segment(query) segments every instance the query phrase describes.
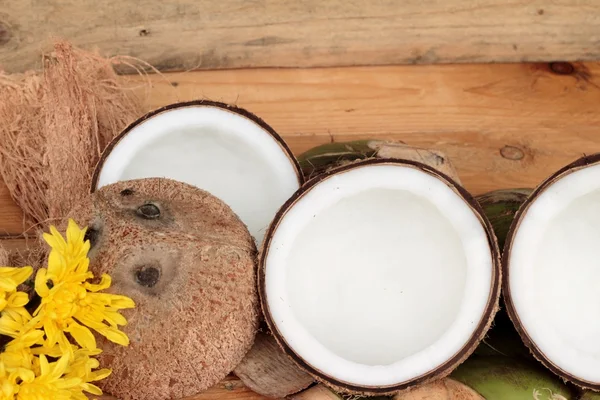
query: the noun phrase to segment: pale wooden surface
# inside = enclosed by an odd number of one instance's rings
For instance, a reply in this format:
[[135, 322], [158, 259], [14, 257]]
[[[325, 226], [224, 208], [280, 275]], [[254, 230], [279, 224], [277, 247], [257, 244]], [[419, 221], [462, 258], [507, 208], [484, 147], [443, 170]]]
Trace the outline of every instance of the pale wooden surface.
[[[476, 195], [497, 188], [531, 187], [565, 164], [582, 155], [600, 151], [600, 62], [576, 65], [572, 75], [562, 75], [552, 72], [547, 64], [401, 66], [316, 69], [274, 69], [207, 71], [150, 76], [153, 87], [147, 99], [148, 108], [153, 108], [173, 102], [198, 98], [207, 98], [238, 104], [261, 116], [287, 140], [294, 152], [299, 153], [318, 144], [364, 138], [394, 139], [418, 146], [436, 148], [446, 153], [455, 165], [465, 187]], [[4, 188], [0, 184], [0, 233], [16, 236], [23, 231], [21, 214], [8, 197]], [[194, 399], [242, 400], [262, 399], [243, 387], [234, 377]], [[23, 246], [23, 240], [6, 240], [2, 242], [12, 247]], [[569, 72], [568, 65], [554, 65], [555, 70]]]
[[[250, 110], [263, 118], [284, 136], [294, 152], [299, 153], [313, 146], [334, 140], [341, 141], [363, 138], [396, 139], [412, 145], [439, 149], [447, 154], [455, 165], [465, 187], [476, 195], [494, 189], [536, 185], [552, 172], [583, 154], [600, 151], [600, 63], [577, 64], [572, 75], [560, 75], [551, 71], [546, 64], [397, 66], [312, 69], [275, 69], [207, 71], [149, 76], [154, 85], [147, 99], [148, 109], [174, 102], [198, 98], [208, 98], [237, 104]], [[21, 213], [9, 200], [5, 189], [0, 184], [0, 234], [18, 236], [23, 230]]]
[[197, 68], [298, 67], [435, 63], [548, 61], [561, 60], [598, 60], [600, 56], [600, 0], [517, 0], [509, 2], [501, 0], [464, 1], [460, 0], [327, 0], [183, 0], [169, 1], [157, 0], [137, 1], [105, 0], [99, 2], [76, 0], [5, 0], [0, 3], [0, 64], [9, 71], [20, 71], [39, 65], [41, 48], [50, 35], [64, 37], [85, 48], [99, 47], [104, 53], [137, 56], [164, 71]]

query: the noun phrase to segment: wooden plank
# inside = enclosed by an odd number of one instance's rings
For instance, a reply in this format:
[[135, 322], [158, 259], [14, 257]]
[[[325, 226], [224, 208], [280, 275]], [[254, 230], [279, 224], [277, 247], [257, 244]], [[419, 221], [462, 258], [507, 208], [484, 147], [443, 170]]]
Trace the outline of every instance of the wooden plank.
[[569, 60], [596, 60], [600, 58], [600, 0], [517, 0], [509, 2], [498, 0], [479, 0], [475, 2], [427, 0], [390, 1], [332, 0], [269, 1], [265, 0], [194, 0], [129, 2], [118, 0], [104, 0], [101, 7], [95, 2], [77, 0], [3, 1], [0, 17], [0, 64], [10, 73], [39, 66], [42, 46], [52, 35], [68, 39], [85, 48], [99, 48], [103, 53], [134, 56], [149, 62], [161, 70], [241, 68], [256, 67], [297, 67], [482, 62], [507, 62]]
[[[554, 171], [583, 154], [600, 151], [600, 112], [600, 63], [556, 64], [551, 68], [546, 64], [397, 66], [318, 69], [246, 70], [205, 71], [150, 76], [153, 87], [147, 99], [148, 109], [174, 102], [198, 98], [208, 98], [237, 104], [247, 108], [262, 117], [280, 133], [297, 153], [326, 142], [366, 138], [392, 139], [423, 147], [431, 147], [444, 151], [453, 161], [466, 188], [475, 194], [501, 188], [534, 186]], [[0, 187], [0, 232], [21, 233], [21, 215]], [[130, 78], [136, 85], [142, 78]]]
[[395, 139], [417, 146], [434, 148], [445, 152], [455, 165], [465, 187], [475, 194], [501, 188], [532, 187], [559, 168], [582, 155], [600, 151], [600, 63], [574, 64], [456, 65], [365, 67], [303, 70], [299, 69], [284, 70], [204, 71], [151, 77], [154, 86], [148, 99], [149, 107], [156, 107], [173, 102], [198, 98], [205, 98], [238, 104], [261, 116], [285, 138], [294, 152], [300, 153], [318, 144], [364, 138]]

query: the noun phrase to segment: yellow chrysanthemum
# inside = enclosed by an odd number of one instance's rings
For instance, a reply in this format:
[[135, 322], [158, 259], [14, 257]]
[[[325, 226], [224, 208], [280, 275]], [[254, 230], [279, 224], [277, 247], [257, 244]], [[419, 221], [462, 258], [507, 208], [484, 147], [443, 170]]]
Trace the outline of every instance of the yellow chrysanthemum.
[[0, 267], [0, 313], [6, 309], [16, 309], [21, 308], [26, 305], [29, 299], [27, 293], [17, 291], [17, 287], [24, 282], [31, 276], [33, 269], [29, 267], [16, 268], [8, 267]]
[[33, 379], [34, 377], [33, 372], [27, 369], [19, 368], [8, 370], [2, 362], [0, 362], [0, 400], [14, 400], [19, 392], [21, 386], [18, 384], [26, 379]]
[[80, 400], [87, 400], [87, 398], [82, 392], [84, 391], [96, 395], [102, 395], [102, 390], [90, 382], [93, 382], [101, 380], [109, 376], [112, 371], [108, 369], [93, 370], [99, 367], [99, 361], [91, 357], [97, 355], [102, 351], [98, 350], [91, 351], [84, 349], [80, 349], [74, 352], [74, 360], [67, 369], [65, 377], [69, 378], [74, 377], [81, 379], [82, 383], [75, 388], [71, 389], [73, 399]]
[[[41, 300], [40, 305], [32, 316], [24, 307], [28, 301], [28, 294], [18, 292], [16, 288], [33, 274], [31, 267], [18, 268], [0, 267], [0, 334], [12, 338], [0, 354], [0, 400], [56, 400], [87, 400], [84, 392], [101, 395], [102, 391], [92, 383], [105, 378], [112, 372], [108, 369], [93, 370], [99, 367], [99, 362], [93, 357], [101, 352], [97, 347], [91, 328], [114, 342], [124, 345], [129, 343], [127, 336], [117, 328], [127, 322], [118, 310], [134, 307], [134, 302], [128, 297], [98, 292], [111, 286], [111, 278], [104, 274], [98, 284], [88, 282], [95, 277], [89, 269], [88, 253], [90, 248], [89, 242], [84, 240], [86, 229], [81, 229], [70, 220], [65, 240], [55, 228], [51, 226], [51, 233], [43, 236], [51, 248], [48, 260], [48, 269], [39, 269], [35, 281], [35, 289]], [[77, 345], [70, 342], [65, 333], [70, 333]], [[57, 360], [49, 363], [47, 356]]]
[[89, 350], [96, 350], [96, 341], [90, 328], [114, 342], [125, 346], [129, 344], [129, 338], [117, 328], [126, 324], [126, 319], [119, 313], [120, 309], [131, 308], [135, 305], [132, 299], [124, 296], [96, 292], [110, 287], [112, 281], [108, 275], [103, 275], [99, 284], [93, 284], [87, 281], [94, 278], [93, 273], [88, 270], [89, 264], [88, 254], [90, 247], [89, 241], [84, 241], [85, 229], [81, 229], [70, 219], [65, 240], [54, 227], [50, 227], [51, 233], [43, 236], [51, 248], [47, 269], [39, 269], [35, 281], [35, 290], [42, 300], [39, 308], [35, 311], [32, 323], [35, 328], [43, 328], [46, 335], [45, 347], [53, 347], [57, 342], [63, 351], [72, 351], [66, 333], [67, 333], [82, 347]]
[[33, 330], [20, 336], [6, 345], [4, 352], [0, 353], [0, 363], [9, 370], [13, 370], [19, 368], [35, 371], [36, 362], [35, 361], [36, 354], [45, 354], [44, 348], [40, 347], [33, 347], [43, 342], [43, 332], [39, 330]]
[[35, 377], [32, 373], [21, 381], [16, 400], [29, 400], [33, 399], [40, 400], [68, 400], [72, 399], [72, 389], [77, 388], [82, 382], [80, 378], [74, 377], [63, 377], [69, 365], [70, 355], [68, 352], [55, 362], [50, 363], [44, 355], [39, 355], [39, 373]]

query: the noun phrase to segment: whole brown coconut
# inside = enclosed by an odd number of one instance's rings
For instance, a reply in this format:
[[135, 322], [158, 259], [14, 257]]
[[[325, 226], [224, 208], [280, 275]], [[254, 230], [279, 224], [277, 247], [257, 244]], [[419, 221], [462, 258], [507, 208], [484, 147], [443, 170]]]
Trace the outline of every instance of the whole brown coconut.
[[112, 368], [112, 374], [100, 384], [105, 391], [123, 400], [151, 400], [178, 399], [196, 394], [212, 386], [234, 369], [252, 345], [258, 324], [258, 299], [256, 289], [255, 245], [245, 226], [228, 206], [212, 195], [189, 185], [167, 179], [154, 178], [122, 182], [104, 187], [91, 195], [90, 201], [73, 211], [71, 217], [81, 226], [89, 226], [86, 236], [91, 242], [90, 267], [96, 276], [107, 272], [114, 282], [108, 291], [129, 296], [136, 302], [136, 308], [122, 312], [129, 322], [122, 330], [131, 338], [129, 347], [118, 346], [102, 338], [97, 345], [105, 351], [99, 356], [102, 367]]

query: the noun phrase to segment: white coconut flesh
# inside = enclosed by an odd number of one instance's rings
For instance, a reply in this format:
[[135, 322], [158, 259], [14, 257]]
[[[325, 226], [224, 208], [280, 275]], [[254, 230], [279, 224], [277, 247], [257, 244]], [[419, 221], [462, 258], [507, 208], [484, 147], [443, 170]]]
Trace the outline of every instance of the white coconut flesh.
[[597, 286], [600, 280], [600, 165], [595, 165], [568, 174], [546, 187], [528, 206], [512, 239], [508, 262], [510, 297], [521, 327], [546, 359], [567, 374], [596, 385], [600, 384], [600, 291]]
[[290, 156], [270, 133], [251, 119], [223, 108], [203, 105], [177, 108], [162, 112], [135, 126], [114, 146], [102, 164], [96, 187], [97, 188], [119, 181], [152, 177], [166, 177], [187, 183], [208, 191], [228, 204], [247, 226], [259, 244], [266, 228], [279, 208], [300, 185], [299, 173]]
[[488, 237], [480, 219], [467, 202], [442, 180], [417, 168], [400, 164], [372, 164], [350, 169], [326, 178], [307, 190], [277, 219], [263, 256], [264, 289], [263, 302], [277, 333], [290, 349], [310, 367], [335, 381], [362, 387], [391, 386], [410, 381], [433, 371], [458, 354], [472, 337], [490, 301], [493, 283], [494, 258]]

